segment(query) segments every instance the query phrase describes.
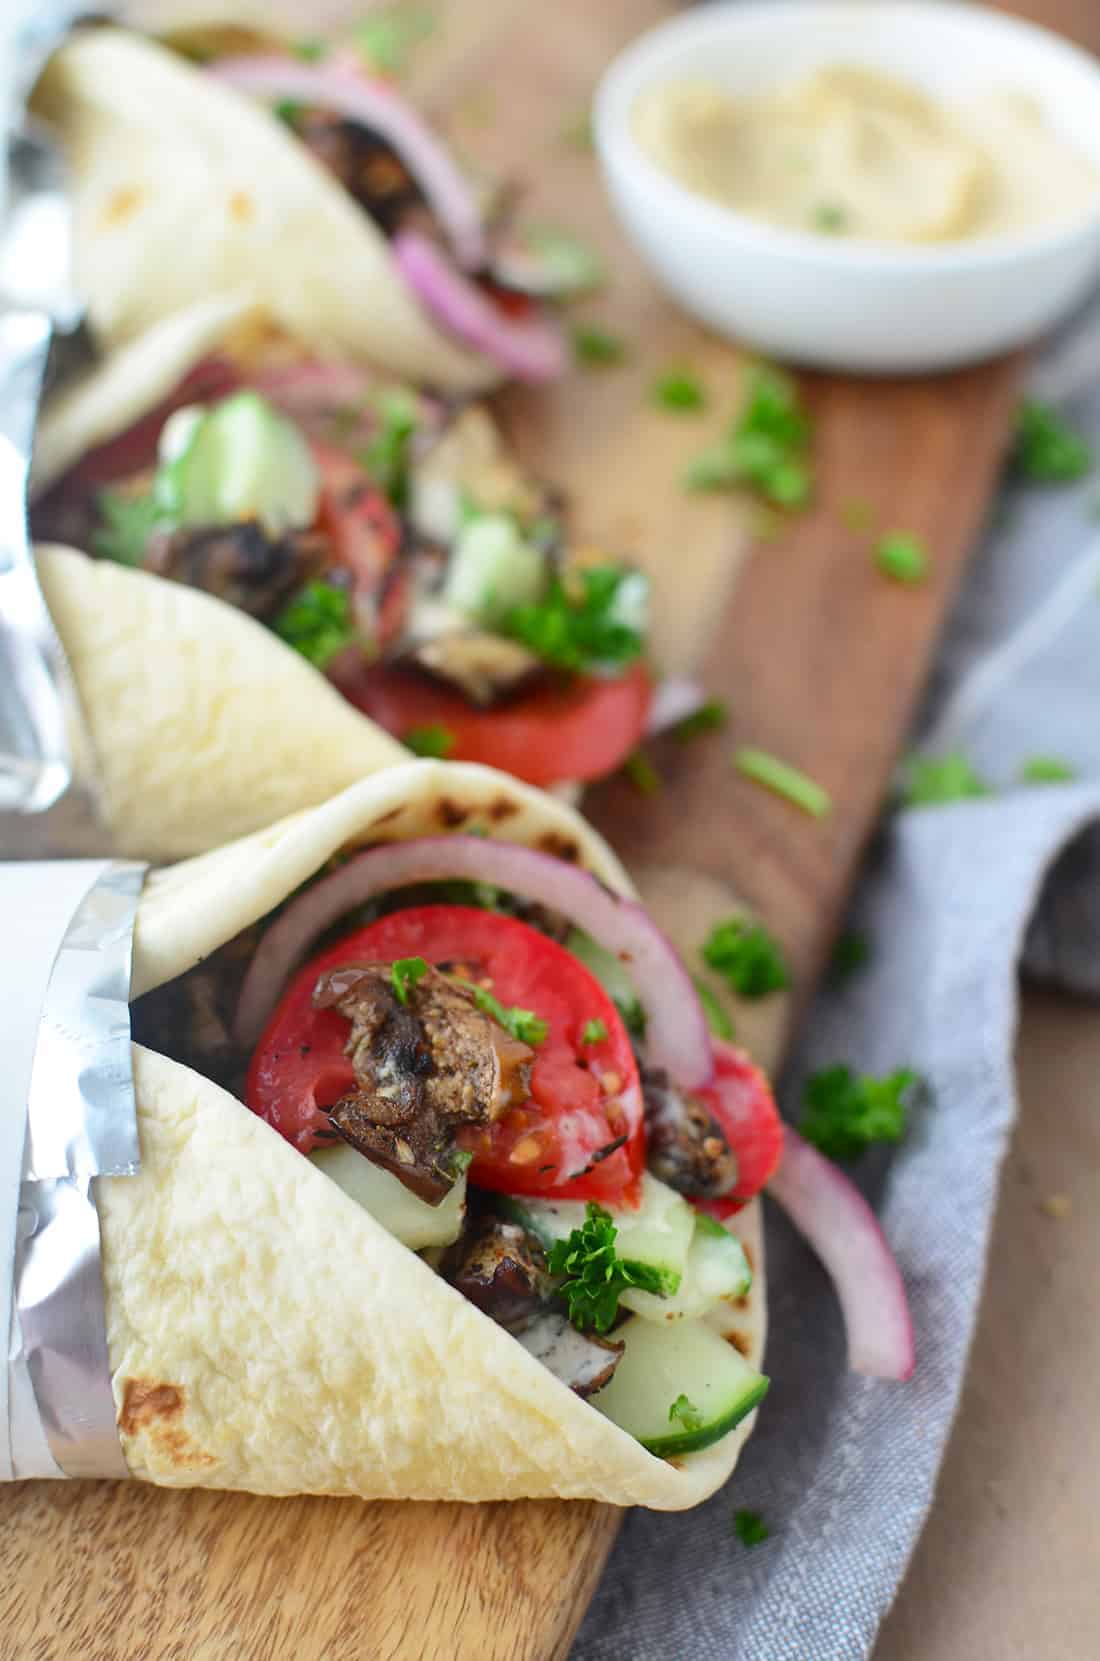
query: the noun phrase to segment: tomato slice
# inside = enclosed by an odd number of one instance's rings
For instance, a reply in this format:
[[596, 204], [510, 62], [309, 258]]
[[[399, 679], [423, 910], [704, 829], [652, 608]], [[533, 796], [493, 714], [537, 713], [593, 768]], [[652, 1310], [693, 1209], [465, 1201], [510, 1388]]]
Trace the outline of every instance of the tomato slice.
[[[469, 1179], [477, 1186], [512, 1193], [631, 1203], [646, 1156], [642, 1098], [632, 1046], [616, 1009], [599, 982], [567, 950], [517, 919], [462, 906], [430, 905], [398, 911], [346, 936], [301, 968], [284, 994], [254, 1052], [246, 1084], [246, 1104], [302, 1151], [309, 1152], [329, 1125], [325, 1113], [355, 1082], [345, 1050], [350, 1025], [337, 1011], [313, 1009], [312, 991], [320, 973], [339, 966], [420, 956], [432, 963], [460, 966], [504, 1005], [528, 1009], [549, 1023], [548, 1037], [535, 1049], [530, 1099], [487, 1127], [470, 1127], [459, 1139], [473, 1156]], [[607, 1034], [592, 1044], [582, 1041], [585, 1026], [600, 1021]]]
[[592, 780], [613, 772], [634, 749], [645, 729], [652, 696], [652, 684], [644, 666], [636, 663], [618, 678], [554, 677], [494, 708], [477, 708], [458, 692], [414, 671], [376, 664], [341, 689], [358, 708], [399, 739], [424, 726], [442, 726], [454, 739], [448, 758], [487, 764], [541, 787], [565, 779]]
[[711, 1084], [694, 1092], [716, 1118], [738, 1160], [738, 1182], [735, 1194], [711, 1201], [694, 1200], [695, 1206], [724, 1221], [764, 1188], [778, 1165], [783, 1149], [783, 1125], [767, 1078], [745, 1052], [728, 1043], [714, 1039], [715, 1072]]

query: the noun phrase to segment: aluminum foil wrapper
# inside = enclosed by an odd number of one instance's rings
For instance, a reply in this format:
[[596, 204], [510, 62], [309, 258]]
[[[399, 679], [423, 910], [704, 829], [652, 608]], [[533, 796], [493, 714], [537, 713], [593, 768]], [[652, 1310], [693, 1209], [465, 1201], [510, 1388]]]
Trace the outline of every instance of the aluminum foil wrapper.
[[133, 924], [146, 866], [121, 860], [0, 864], [0, 912], [5, 922], [4, 956], [0, 969], [4, 1066], [0, 1081], [0, 1254], [7, 1253], [8, 1274], [0, 1273], [0, 1332], [8, 1333], [8, 1367], [0, 1370], [0, 1478], [128, 1475], [119, 1442], [109, 1366], [95, 1184], [98, 1177], [135, 1175], [140, 1161], [130, 1045], [129, 997]]

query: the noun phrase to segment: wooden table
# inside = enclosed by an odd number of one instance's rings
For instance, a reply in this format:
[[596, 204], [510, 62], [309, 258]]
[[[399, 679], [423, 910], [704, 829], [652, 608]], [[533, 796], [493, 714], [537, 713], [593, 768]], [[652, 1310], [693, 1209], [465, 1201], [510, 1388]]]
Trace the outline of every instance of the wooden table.
[[[491, 164], [529, 169], [531, 214], [581, 229], [607, 252], [616, 273], [610, 294], [583, 309], [628, 337], [631, 361], [613, 372], [571, 376], [551, 393], [508, 395], [501, 408], [519, 448], [569, 493], [578, 527], [596, 543], [639, 556], [655, 582], [658, 650], [667, 669], [697, 668], [733, 711], [729, 734], [692, 746], [657, 748], [666, 789], [645, 803], [621, 780], [594, 794], [592, 812], [631, 862], [692, 870], [755, 903], [784, 942], [797, 974], [792, 1013], [810, 991], [866, 842], [999, 463], [1023, 370], [1015, 361], [923, 383], [806, 378], [805, 391], [818, 423], [816, 506], [750, 555], [752, 513], [741, 503], [686, 498], [678, 483], [683, 464], [730, 416], [736, 395], [737, 354], [671, 311], [616, 235], [589, 157], [561, 143], [564, 122], [586, 103], [600, 68], [626, 39], [671, 9], [655, 0], [559, 0], [548, 19], [517, 0], [453, 0], [418, 69], [419, 94], [466, 129], [468, 147]], [[593, 1505], [407, 1506], [155, 1491], [134, 1485], [39, 1484], [0, 1493], [0, 1661], [223, 1661], [312, 1661], [343, 1654], [378, 1661], [552, 1661], [565, 1655], [617, 1528], [618, 1513]], [[836, 808], [825, 822], [812, 821], [739, 777], [728, 760], [734, 743], [760, 745], [805, 768], [831, 792]], [[844, 503], [868, 502], [877, 527], [919, 533], [933, 552], [931, 580], [917, 590], [894, 588], [873, 568], [869, 537], [844, 528]], [[704, 418], [678, 420], [653, 408], [648, 389], [659, 370], [687, 360], [702, 372], [712, 399]], [[758, 1054], [774, 1064], [787, 1032], [783, 1018], [749, 1032]], [[1100, 30], [1083, 3], [1044, 9]]]

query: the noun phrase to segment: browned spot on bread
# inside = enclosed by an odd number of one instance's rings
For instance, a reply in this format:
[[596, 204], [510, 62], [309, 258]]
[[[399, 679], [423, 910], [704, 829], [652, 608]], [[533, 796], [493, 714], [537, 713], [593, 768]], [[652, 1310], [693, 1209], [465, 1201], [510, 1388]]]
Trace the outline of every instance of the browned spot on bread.
[[581, 855], [579, 844], [573, 838], [565, 836], [556, 831], [550, 831], [543, 834], [538, 845], [541, 850], [564, 861], [575, 863], [579, 862]]
[[144, 192], [137, 186], [124, 186], [115, 190], [107, 200], [101, 218], [101, 228], [109, 228], [121, 225], [134, 214], [144, 198]]
[[246, 193], [242, 191], [236, 191], [230, 196], [228, 205], [230, 217], [238, 223], [243, 224], [249, 223], [254, 217], [255, 209], [252, 198]]
[[442, 797], [438, 803], [436, 809], [436, 816], [443, 827], [450, 829], [456, 828], [465, 823], [470, 813], [469, 809], [447, 797]]
[[371, 824], [371, 829], [391, 822], [402, 815], [404, 809], [400, 806], [390, 810], [374, 819]]
[[138, 1379], [126, 1379], [123, 1388], [123, 1403], [118, 1419], [119, 1428], [131, 1435], [158, 1422], [178, 1417], [184, 1409], [184, 1395], [182, 1389], [170, 1384], [158, 1384]]
[[747, 1360], [751, 1354], [751, 1340], [747, 1335], [737, 1332], [732, 1332], [726, 1335], [728, 1342]]
[[488, 808], [488, 816], [492, 822], [499, 823], [515, 815], [519, 810], [518, 805], [507, 798], [501, 797], [494, 800]]
[[194, 1469], [214, 1466], [218, 1460], [194, 1446], [183, 1427], [175, 1422], [182, 1415], [185, 1405], [185, 1394], [180, 1386], [137, 1379], [127, 1379], [123, 1386], [123, 1403], [118, 1418], [119, 1429], [130, 1437], [144, 1432], [152, 1451], [179, 1468]]

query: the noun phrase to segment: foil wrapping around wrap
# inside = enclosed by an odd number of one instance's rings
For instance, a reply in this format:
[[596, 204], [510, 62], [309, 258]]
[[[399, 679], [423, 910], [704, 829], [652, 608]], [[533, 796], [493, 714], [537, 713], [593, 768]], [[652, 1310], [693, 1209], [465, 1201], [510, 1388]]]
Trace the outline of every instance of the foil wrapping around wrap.
[[0, 1253], [7, 1251], [8, 1275], [0, 1274], [0, 1330], [9, 1334], [8, 1367], [0, 1370], [0, 1479], [34, 1476], [126, 1476], [111, 1385], [95, 1185], [98, 1177], [136, 1175], [140, 1161], [130, 1047], [129, 996], [133, 923], [146, 867], [126, 861], [82, 861], [0, 866], [0, 913], [6, 925], [0, 974], [0, 1019], [4, 1027], [5, 1070], [0, 1082]]

